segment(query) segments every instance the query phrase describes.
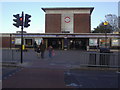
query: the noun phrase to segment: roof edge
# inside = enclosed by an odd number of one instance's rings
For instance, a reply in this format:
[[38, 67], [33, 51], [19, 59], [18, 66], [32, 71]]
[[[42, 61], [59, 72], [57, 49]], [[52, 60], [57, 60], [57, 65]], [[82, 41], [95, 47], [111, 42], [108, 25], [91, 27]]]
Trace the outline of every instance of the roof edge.
[[57, 7], [55, 8], [41, 8], [45, 13], [47, 9], [48, 10], [75, 10], [86, 9], [90, 9], [90, 15], [94, 9], [94, 7], [71, 7], [73, 8], [69, 7]]

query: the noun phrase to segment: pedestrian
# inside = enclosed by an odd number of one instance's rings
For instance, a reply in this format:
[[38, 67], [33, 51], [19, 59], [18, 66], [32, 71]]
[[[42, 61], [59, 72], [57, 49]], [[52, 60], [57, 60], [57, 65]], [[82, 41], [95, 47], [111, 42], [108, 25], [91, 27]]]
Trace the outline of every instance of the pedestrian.
[[35, 41], [33, 45], [34, 51], [36, 52], [38, 47], [36, 41]]
[[38, 46], [36, 50], [38, 58], [39, 56], [40, 58], [40, 51], [41, 53], [40, 46]]
[[41, 54], [41, 58], [43, 59], [44, 58], [44, 54], [46, 47], [44, 41], [45, 40], [42, 40], [40, 46], [39, 46]]
[[53, 55], [53, 51], [54, 51], [52, 46], [50, 45], [48, 48], [49, 56], [51, 59]]
[[61, 49], [61, 41], [58, 41], [59, 49]]

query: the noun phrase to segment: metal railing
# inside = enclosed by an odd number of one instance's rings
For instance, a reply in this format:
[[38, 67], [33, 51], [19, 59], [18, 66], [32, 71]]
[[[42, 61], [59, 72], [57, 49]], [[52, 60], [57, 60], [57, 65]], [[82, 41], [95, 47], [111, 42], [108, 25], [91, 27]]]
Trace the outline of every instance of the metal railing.
[[[21, 63], [21, 53], [20, 49], [2, 49], [2, 63]], [[35, 56], [35, 52], [32, 51], [34, 50], [27, 50], [29, 51], [23, 50], [23, 58], [24, 62], [30, 61], [36, 58]]]
[[[62, 63], [67, 65], [68, 64], [72, 65], [72, 64], [76, 65], [75, 64], [77, 65], [84, 66], [100, 66], [115, 67], [119, 67], [118, 55], [119, 57], [118, 53], [102, 53], [96, 52], [76, 51], [67, 51], [71, 53], [67, 54], [65, 53], [67, 52], [62, 51], [58, 51], [60, 50], [56, 51], [55, 50], [56, 54], [53, 58], [54, 59], [50, 61], [53, 63], [58, 63], [58, 64], [62, 62]], [[2, 62], [20, 63], [21, 58], [21, 54], [20, 53], [22, 52], [15, 50], [17, 49], [6, 49], [2, 50]], [[24, 52], [23, 57], [24, 61], [29, 61], [39, 59], [34, 51], [35, 50], [29, 50], [26, 52]], [[50, 58], [48, 57], [46, 56], [46, 58]], [[47, 53], [46, 54], [47, 56]]]
[[84, 63], [81, 63], [81, 65], [95, 66], [102, 66], [115, 67], [119, 67], [118, 57], [118, 53], [106, 53], [92, 52], [87, 52], [83, 54], [84, 56]]
[[5, 63], [7, 62], [12, 63], [16, 63], [20, 62], [20, 52], [19, 52], [14, 49], [3, 49], [2, 52], [2, 62]]

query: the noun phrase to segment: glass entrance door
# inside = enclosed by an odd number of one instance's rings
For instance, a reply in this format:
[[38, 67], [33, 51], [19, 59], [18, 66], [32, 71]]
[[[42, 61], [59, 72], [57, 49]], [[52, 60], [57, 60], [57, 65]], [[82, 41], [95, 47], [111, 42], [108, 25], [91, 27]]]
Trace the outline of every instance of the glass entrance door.
[[32, 41], [33, 41], [30, 37], [29, 39], [25, 39], [25, 46], [28, 47], [32, 47], [32, 43], [33, 45]]

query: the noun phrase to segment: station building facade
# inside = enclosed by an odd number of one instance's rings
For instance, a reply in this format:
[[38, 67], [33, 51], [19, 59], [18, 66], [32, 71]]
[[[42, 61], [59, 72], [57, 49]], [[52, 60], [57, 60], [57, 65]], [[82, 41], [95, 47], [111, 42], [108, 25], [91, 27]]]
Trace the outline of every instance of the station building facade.
[[[91, 17], [92, 11], [95, 9], [92, 7], [80, 8], [42, 8], [42, 9], [45, 13], [45, 33], [24, 33], [23, 38], [24, 36], [24, 44], [26, 48], [33, 48], [33, 44], [35, 40], [39, 46], [42, 39], [44, 39], [47, 48], [50, 44], [51, 45], [56, 49], [76, 49], [87, 50], [87, 46], [91, 47], [89, 48], [94, 48], [99, 47], [103, 45], [105, 45], [105, 34], [103, 33], [91, 33]], [[2, 34], [2, 44], [3, 48], [7, 47], [12, 48], [16, 48], [20, 47], [21, 43], [21, 34], [19, 33], [10, 33], [8, 34]], [[119, 43], [120, 39], [119, 34], [116, 34], [110, 33], [108, 34], [107, 35], [107, 43], [110, 48], [119, 48]]]
[[45, 33], [90, 33], [91, 27], [90, 28], [91, 22], [91, 14], [94, 8], [92, 7], [90, 8], [42, 8], [42, 9], [45, 13]]

